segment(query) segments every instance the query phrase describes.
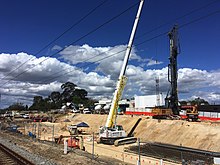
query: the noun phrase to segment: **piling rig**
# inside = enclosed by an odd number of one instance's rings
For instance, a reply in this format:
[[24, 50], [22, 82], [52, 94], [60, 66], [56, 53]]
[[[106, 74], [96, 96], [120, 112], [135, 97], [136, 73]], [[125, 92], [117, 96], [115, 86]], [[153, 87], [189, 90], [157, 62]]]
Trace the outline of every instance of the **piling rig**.
[[179, 53], [179, 48], [178, 35], [178, 31], [177, 33], [178, 28], [176, 24], [168, 34], [170, 42], [170, 58], [169, 56], [170, 63], [168, 66], [168, 80], [170, 84], [170, 90], [169, 90], [165, 99], [165, 106], [168, 108], [172, 109], [173, 115], [179, 115], [178, 98], [177, 83], [178, 75], [177, 70], [178, 72], [177, 65], [177, 56]]

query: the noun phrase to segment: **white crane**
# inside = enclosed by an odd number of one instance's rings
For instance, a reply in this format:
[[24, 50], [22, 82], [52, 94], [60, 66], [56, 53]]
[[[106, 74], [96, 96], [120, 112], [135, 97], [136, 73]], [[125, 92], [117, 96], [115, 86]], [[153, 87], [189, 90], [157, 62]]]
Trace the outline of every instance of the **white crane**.
[[[119, 101], [121, 98], [124, 87], [126, 83], [127, 78], [125, 76], [127, 65], [130, 55], [132, 47], [133, 41], [136, 31], [140, 16], [144, 2], [144, 0], [141, 0], [139, 6], [130, 37], [128, 45], [126, 51], [123, 63], [120, 74], [118, 80], [115, 92], [114, 93], [113, 101], [112, 101], [110, 110], [105, 126], [100, 128], [100, 132], [99, 137], [101, 143], [114, 144], [115, 140], [120, 139], [128, 137], [127, 136], [126, 132], [124, 131], [122, 126], [116, 124], [116, 121], [118, 106]], [[129, 138], [130, 140], [133, 138]], [[128, 139], [127, 142], [129, 141]]]

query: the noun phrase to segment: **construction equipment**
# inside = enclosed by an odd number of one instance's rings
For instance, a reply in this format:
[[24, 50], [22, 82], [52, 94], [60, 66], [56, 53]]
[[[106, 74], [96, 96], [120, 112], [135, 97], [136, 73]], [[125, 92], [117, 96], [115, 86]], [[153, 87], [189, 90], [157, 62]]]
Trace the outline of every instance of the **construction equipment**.
[[183, 110], [186, 110], [186, 119], [187, 121], [191, 121], [196, 122], [194, 121], [199, 121], [199, 116], [198, 109], [197, 105], [187, 105], [185, 106], [181, 106], [182, 111]]
[[85, 150], [83, 138], [83, 136], [75, 135], [70, 135], [66, 136], [60, 135], [59, 137], [55, 137], [55, 143], [59, 144], [63, 144], [63, 142], [66, 138], [67, 142], [68, 147], [74, 148], [82, 150]]
[[69, 136], [65, 136], [61, 135], [57, 138], [55, 138], [55, 142], [58, 144], [60, 144], [64, 142], [62, 141], [66, 138], [68, 138], [67, 141], [67, 146], [73, 148], [84, 150], [85, 150], [83, 138], [83, 136], [78, 134], [81, 133], [78, 131], [80, 130], [78, 130], [76, 125], [70, 125], [72, 126], [68, 126], [68, 131], [69, 129], [70, 134]]
[[156, 119], [168, 119], [172, 117], [173, 115], [172, 109], [168, 108], [167, 108], [156, 107], [152, 109], [153, 118]]
[[[100, 128], [99, 134], [99, 138], [98, 142], [108, 144], [114, 144], [118, 145], [127, 143], [136, 142], [137, 138], [131, 137], [126, 141], [126, 137], [127, 137], [126, 133], [121, 125], [117, 125], [116, 122], [117, 113], [118, 109], [118, 105], [119, 101], [121, 98], [124, 87], [126, 83], [127, 78], [125, 76], [126, 69], [131, 50], [138, 23], [141, 12], [143, 6], [144, 0], [141, 0], [139, 6], [135, 21], [133, 27], [130, 37], [128, 45], [126, 51], [122, 67], [117, 84], [116, 90], [115, 90], [113, 99], [107, 120], [105, 126], [101, 127]], [[117, 142], [115, 141], [118, 140]]]
[[[178, 51], [178, 47], [177, 30], [177, 26], [174, 26], [172, 30], [170, 31], [168, 35], [170, 40], [170, 58], [169, 56], [170, 63], [168, 66], [168, 82], [170, 82], [170, 88], [165, 99], [165, 107], [159, 106], [156, 107], [152, 109], [153, 118], [160, 119], [179, 119], [179, 111], [178, 102], [177, 83], [177, 56], [179, 52]], [[159, 83], [159, 81], [160, 80], [156, 79], [156, 83]], [[156, 84], [156, 90], [158, 88], [157, 86], [160, 84]], [[156, 91], [156, 92], [158, 96], [159, 91]]]
[[79, 149], [84, 150], [85, 152], [85, 148], [83, 144], [83, 137], [81, 136], [71, 136], [70, 138], [69, 136], [67, 143], [68, 147]]
[[172, 109], [173, 114], [175, 115], [179, 115], [178, 99], [177, 86], [177, 80], [178, 76], [177, 69], [177, 56], [179, 53], [179, 47], [177, 35], [177, 26], [175, 25], [171, 31], [170, 31], [168, 35], [170, 40], [170, 58], [169, 56], [170, 63], [168, 66], [168, 81], [169, 81], [171, 85], [169, 90], [165, 99], [165, 103], [166, 107]]

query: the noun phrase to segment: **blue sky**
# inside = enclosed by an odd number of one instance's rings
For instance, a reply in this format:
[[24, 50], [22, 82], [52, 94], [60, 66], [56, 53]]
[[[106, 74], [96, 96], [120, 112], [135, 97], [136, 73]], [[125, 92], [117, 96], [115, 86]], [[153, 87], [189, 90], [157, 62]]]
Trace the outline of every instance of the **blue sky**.
[[[61, 38], [56, 41], [43, 51], [36, 55], [36, 53], [93, 9], [105, 0], [96, 0], [77, 1], [65, 0], [49, 0], [45, 1], [41, 0], [35, 1], [22, 0], [18, 1], [7, 0], [1, 0], [0, 13], [0, 18], [1, 24], [0, 28], [1, 62], [0, 77], [3, 84], [7, 82], [7, 84], [0, 87], [0, 91], [2, 95], [2, 107], [9, 105], [15, 100], [22, 100], [29, 105], [31, 101], [30, 96], [39, 95], [47, 96], [53, 90], [58, 90], [58, 87], [65, 81], [74, 81], [80, 87], [84, 87], [91, 93], [91, 97], [100, 97], [100, 92], [105, 96], [112, 96], [114, 87], [110, 88], [109, 86], [114, 86], [123, 56], [110, 60], [112, 66], [107, 66], [106, 63], [97, 62], [93, 65], [88, 66], [82, 62], [95, 54], [106, 51], [113, 47], [121, 50], [123, 45], [127, 44], [133, 24], [138, 5], [134, 7], [110, 23], [106, 25], [79, 41], [72, 44], [70, 44], [134, 4], [140, 2], [137, 0], [108, 0], [93, 13]], [[219, 45], [220, 35], [220, 25], [219, 21], [220, 15], [220, 1], [202, 0], [153, 0], [145, 0], [145, 2], [138, 27], [134, 45], [137, 45], [162, 33], [168, 32], [176, 23], [180, 26], [179, 33], [181, 52], [178, 57], [178, 68], [182, 69], [180, 77], [180, 98], [187, 99], [200, 96], [212, 102], [220, 102], [219, 87], [219, 60], [220, 49]], [[161, 91], [165, 93], [168, 85], [166, 82], [166, 67], [169, 62], [169, 41], [167, 35], [164, 35], [155, 39], [138, 46], [135, 46], [133, 54], [129, 63], [130, 72], [142, 74], [146, 77], [139, 78], [132, 74], [125, 91], [124, 95], [129, 97], [137, 95], [153, 94], [153, 89], [155, 85], [153, 82], [156, 73], [162, 74], [161, 79]], [[74, 69], [74, 73], [68, 77], [59, 78], [48, 83], [39, 81], [46, 77], [49, 77], [59, 66], [60, 68], [71, 67]], [[15, 76], [38, 62], [47, 56], [51, 55], [57, 51], [54, 47], [67, 49], [53, 57], [57, 59], [50, 58], [43, 64], [35, 67], [19, 77]], [[33, 63], [29, 62], [15, 72], [10, 74], [11, 81], [7, 81], [4, 77], [11, 71], [29, 58], [34, 58]], [[98, 87], [91, 83], [90, 77], [96, 77], [98, 82], [103, 82], [102, 86]], [[206, 15], [210, 16], [183, 27], [181, 26]], [[192, 80], [190, 84], [181, 83], [188, 78]], [[160, 64], [156, 65], [149, 64], [155, 60], [159, 60]], [[77, 77], [84, 74], [85, 79], [81, 78], [69, 78], [73, 76]], [[136, 87], [132, 86], [137, 80], [140, 80]], [[76, 56], [79, 50], [85, 54]], [[148, 85], [143, 83], [149, 80], [153, 81]], [[143, 87], [147, 91], [144, 93], [140, 92]], [[3, 100], [12, 100], [5, 103], [3, 106]], [[42, 84], [45, 84], [45, 89], [41, 89]], [[218, 13], [211, 15], [214, 11], [218, 11]], [[150, 33], [145, 33], [152, 30], [155, 30]], [[30, 86], [32, 90], [26, 90]], [[156, 27], [166, 24], [160, 28]], [[83, 65], [84, 70], [79, 66]], [[216, 96], [209, 96], [214, 93]], [[192, 11], [196, 11], [190, 14], [188, 14]], [[19, 88], [21, 91], [15, 91]], [[81, 71], [80, 75], [77, 70]], [[208, 78], [210, 81], [206, 82]], [[175, 19], [181, 17], [181, 19]]]

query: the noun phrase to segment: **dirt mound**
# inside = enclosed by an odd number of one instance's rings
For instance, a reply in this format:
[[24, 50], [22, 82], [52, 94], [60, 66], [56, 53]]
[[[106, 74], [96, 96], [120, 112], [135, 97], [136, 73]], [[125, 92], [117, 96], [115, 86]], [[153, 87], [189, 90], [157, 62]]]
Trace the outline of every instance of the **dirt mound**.
[[[217, 144], [220, 138], [220, 133], [219, 135], [220, 127], [220, 123], [202, 122], [190, 122], [179, 120], [160, 120], [150, 119], [145, 116], [141, 116], [142, 119], [134, 132], [135, 137], [139, 137], [144, 142], [158, 142], [171, 144], [176, 145], [181, 145], [187, 147], [189, 147], [211, 151], [220, 152], [220, 149]], [[78, 114], [76, 115], [71, 115], [67, 118], [71, 121], [71, 124], [75, 124], [81, 122], [86, 122], [91, 127], [86, 128], [89, 133], [96, 132], [97, 134], [99, 127], [104, 125], [108, 115], [84, 114]], [[133, 116], [133, 117], [126, 115], [119, 115], [117, 118], [117, 122], [122, 125], [128, 133], [132, 127], [140, 116]]]

